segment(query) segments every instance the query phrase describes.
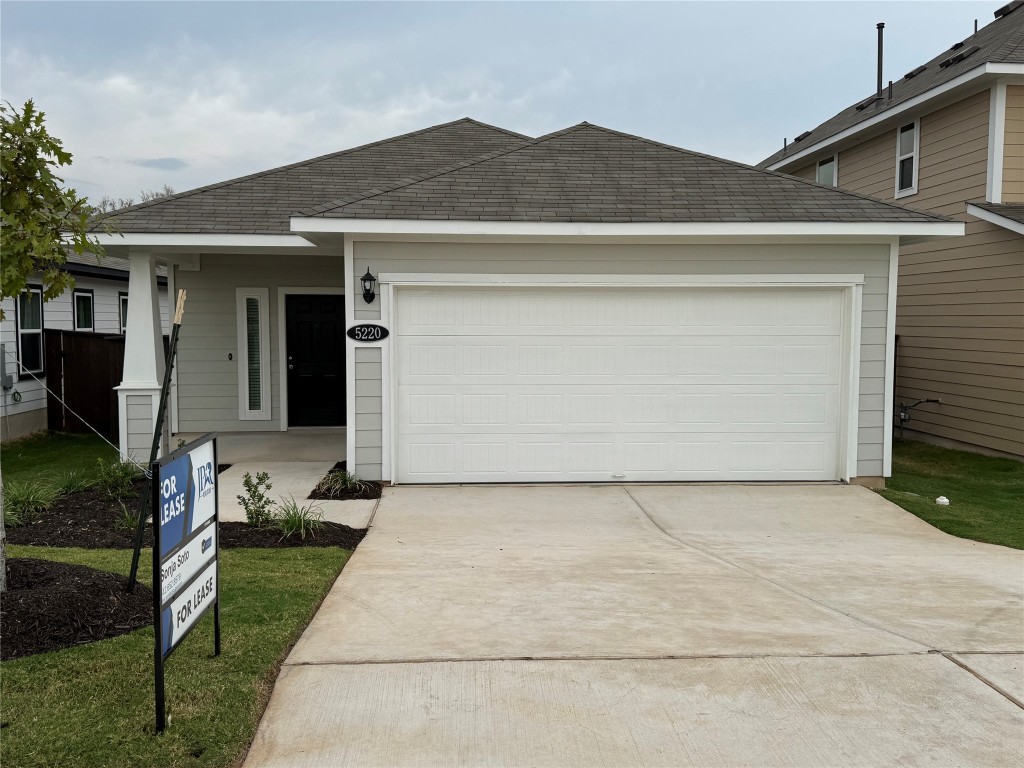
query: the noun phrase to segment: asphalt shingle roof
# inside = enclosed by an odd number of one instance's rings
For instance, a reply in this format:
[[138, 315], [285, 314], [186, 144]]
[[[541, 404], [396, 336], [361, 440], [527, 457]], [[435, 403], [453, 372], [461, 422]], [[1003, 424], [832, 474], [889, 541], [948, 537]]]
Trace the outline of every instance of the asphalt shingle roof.
[[972, 205], [1024, 225], [1024, 203], [991, 203], [983, 201], [971, 202]]
[[582, 122], [570, 128], [416, 180], [377, 189], [304, 211], [300, 215], [332, 218], [566, 222], [910, 222], [943, 221], [947, 219], [823, 185], [678, 148]]
[[454, 163], [523, 144], [529, 137], [465, 118], [460, 120], [320, 157], [188, 191], [115, 211], [98, 219], [126, 233], [290, 234], [289, 218], [297, 210], [331, 201], [382, 185], [389, 185], [447, 167]]
[[[781, 149], [759, 163], [757, 167], [763, 168], [891, 109], [934, 88], [938, 87], [987, 62], [1006, 63], [1024, 63], [1024, 5], [1019, 5], [1003, 16], [990, 23], [962, 41], [955, 50], [949, 47], [926, 63], [924, 69], [909, 79], [905, 77], [892, 84], [892, 99], [884, 98], [860, 110], [855, 108], [875, 94], [867, 94], [856, 102], [811, 130], [799, 141], [791, 141], [787, 149]], [[938, 65], [959, 52], [965, 52], [975, 46], [979, 49], [959, 62], [945, 67]]]

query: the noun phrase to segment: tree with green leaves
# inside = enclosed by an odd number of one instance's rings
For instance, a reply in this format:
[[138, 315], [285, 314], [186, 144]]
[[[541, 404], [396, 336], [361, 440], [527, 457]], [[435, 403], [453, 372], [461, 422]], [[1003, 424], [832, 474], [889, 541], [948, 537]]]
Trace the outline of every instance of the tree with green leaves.
[[[27, 100], [20, 111], [8, 102], [0, 103], [0, 125], [2, 129], [2, 155], [0, 159], [0, 209], [0, 299], [19, 297], [31, 275], [38, 275], [42, 282], [44, 300], [55, 298], [74, 285], [74, 277], [63, 268], [69, 252], [103, 254], [96, 238], [89, 235], [91, 207], [74, 189], [64, 187], [64, 179], [57, 175], [58, 169], [71, 163], [72, 155], [65, 150], [60, 140], [48, 133], [44, 122], [45, 114], [37, 110], [32, 100]], [[5, 539], [2, 514], [0, 514], [0, 592], [6, 587]], [[0, 510], [3, 504], [2, 481], [0, 477]]]

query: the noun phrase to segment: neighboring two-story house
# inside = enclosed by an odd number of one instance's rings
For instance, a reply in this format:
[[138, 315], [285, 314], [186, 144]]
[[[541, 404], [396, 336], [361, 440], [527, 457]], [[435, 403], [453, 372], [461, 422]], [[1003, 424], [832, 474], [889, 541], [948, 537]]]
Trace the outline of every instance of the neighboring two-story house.
[[[128, 314], [128, 265], [125, 259], [109, 256], [99, 259], [89, 254], [70, 257], [65, 269], [75, 277], [75, 287], [46, 302], [42, 302], [42, 282], [31, 278], [26, 289], [17, 300], [5, 298], [2, 303], [4, 317], [0, 324], [0, 358], [3, 362], [0, 386], [0, 441], [6, 442], [47, 428], [47, 404], [44, 329], [53, 329], [110, 335], [125, 334]], [[165, 327], [167, 323], [166, 296], [166, 275], [161, 273], [158, 278], [161, 313]]]
[[851, 106], [791, 142], [758, 166], [965, 221], [966, 237], [901, 246], [898, 265], [896, 401], [942, 400], [915, 408], [906, 435], [1024, 457], [1024, 2], [1017, 0], [996, 11], [994, 21], [870, 97]]

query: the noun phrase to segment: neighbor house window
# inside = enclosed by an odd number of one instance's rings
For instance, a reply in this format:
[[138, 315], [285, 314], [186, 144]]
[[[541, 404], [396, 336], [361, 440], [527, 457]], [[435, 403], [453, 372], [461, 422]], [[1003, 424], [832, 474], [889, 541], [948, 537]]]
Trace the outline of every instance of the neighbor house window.
[[73, 297], [74, 331], [94, 331], [94, 298], [92, 290], [74, 290]]
[[29, 286], [19, 296], [17, 307], [17, 337], [19, 373], [42, 373], [44, 368], [43, 339], [43, 304], [41, 287]]
[[119, 292], [119, 326], [121, 335], [126, 333], [128, 317], [128, 293], [124, 292]]
[[917, 193], [918, 173], [919, 122], [915, 122], [899, 128], [897, 140], [896, 189], [896, 198]]
[[239, 415], [241, 419], [256, 420], [270, 420], [269, 368], [268, 288], [245, 289], [240, 287], [236, 292], [238, 344], [239, 400]]
[[833, 156], [818, 162], [817, 166], [816, 179], [817, 183], [829, 186], [837, 186], [837, 156]]

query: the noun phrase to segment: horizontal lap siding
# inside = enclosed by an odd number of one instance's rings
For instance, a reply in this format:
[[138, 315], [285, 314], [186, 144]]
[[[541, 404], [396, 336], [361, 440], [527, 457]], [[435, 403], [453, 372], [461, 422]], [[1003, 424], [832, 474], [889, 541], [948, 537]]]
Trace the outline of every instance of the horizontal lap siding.
[[[280, 350], [278, 288], [322, 288], [343, 286], [343, 264], [341, 255], [280, 255], [268, 256], [203, 254], [200, 271], [177, 270], [176, 288], [187, 290], [186, 309], [180, 333], [177, 364], [178, 429], [183, 432], [222, 431], [275, 431], [280, 429], [281, 403], [279, 354]], [[270, 358], [264, 372], [268, 377], [271, 396], [271, 420], [239, 420], [236, 289], [240, 288], [268, 288], [269, 300], [268, 313]]]
[[[1017, 407], [1017, 395], [1024, 386], [1024, 237], [966, 214], [966, 202], [985, 199], [988, 126], [990, 93], [985, 91], [921, 117], [919, 193], [894, 201], [896, 129], [888, 130], [840, 153], [839, 180], [842, 188], [942, 214], [967, 223], [965, 236], [901, 248], [896, 330], [900, 337], [896, 384], [896, 400], [943, 398], [942, 405], [922, 405], [914, 411], [912, 426], [918, 431], [1017, 454], [1024, 454], [1024, 414]], [[1022, 139], [1020, 119], [1024, 118], [1024, 89], [1008, 87], [1007, 146]], [[1016, 191], [1024, 189], [1018, 180]]]
[[[864, 311], [862, 318], [859, 475], [882, 476], [886, 303], [888, 284], [888, 245], [690, 245], [613, 245], [481, 244], [356, 242], [353, 280], [357, 280], [368, 264], [373, 273], [500, 274], [635, 274], [696, 275], [721, 274], [865, 274]], [[376, 458], [363, 460], [363, 445], [368, 457], [376, 457], [381, 441], [378, 413], [359, 414], [362, 397], [357, 395], [356, 463], [367, 478], [377, 477], [380, 469]], [[358, 385], [377, 391], [382, 371], [375, 363], [356, 358]], [[380, 320], [380, 301], [367, 305], [360, 300], [355, 313], [357, 322]]]
[[[41, 383], [26, 373], [19, 381], [16, 373], [17, 335], [15, 301], [9, 297], [2, 302], [4, 318], [0, 325], [0, 342], [4, 345], [8, 373], [16, 379], [13, 390], [3, 392], [0, 401], [2, 408], [0, 415], [14, 415], [46, 408], [47, 400], [44, 376]], [[128, 281], [105, 280], [80, 276], [75, 278], [75, 288], [92, 292], [93, 296], [95, 333], [120, 334], [119, 292], [127, 291]], [[43, 308], [44, 328], [72, 331], [74, 326], [73, 315], [72, 289], [46, 302]], [[161, 315], [166, 329], [167, 323], [166, 300], [166, 288], [160, 288]], [[16, 390], [22, 397], [21, 402], [14, 402], [13, 395]], [[30, 278], [29, 283], [39, 285], [39, 278]]]
[[1005, 135], [1002, 202], [1024, 202], [1024, 86], [1020, 85], [1007, 85]]

